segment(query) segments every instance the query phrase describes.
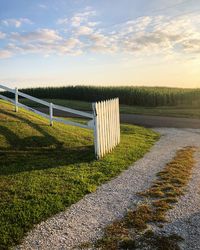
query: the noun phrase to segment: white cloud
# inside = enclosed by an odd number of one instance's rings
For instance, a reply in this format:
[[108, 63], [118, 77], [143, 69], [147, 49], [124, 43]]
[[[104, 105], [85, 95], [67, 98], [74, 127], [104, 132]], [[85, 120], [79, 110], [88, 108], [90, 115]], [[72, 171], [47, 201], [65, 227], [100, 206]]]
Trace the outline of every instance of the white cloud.
[[52, 29], [38, 29], [38, 30], [31, 32], [25, 33], [19, 34], [21, 33], [12, 33], [11, 38], [14, 40], [22, 42], [34, 42], [34, 41], [38, 42], [38, 41], [46, 43], [52, 43], [56, 41], [62, 40], [62, 38], [58, 33], [58, 32]]
[[6, 36], [6, 34], [0, 31], [0, 39], [4, 39]]
[[13, 53], [10, 51], [5, 49], [1, 49], [3, 50], [0, 50], [0, 59], [4, 59], [7, 58], [12, 57]]
[[56, 23], [60, 25], [64, 25], [63, 24], [65, 25], [68, 24], [68, 18], [64, 18], [62, 19], [58, 19]]
[[89, 35], [93, 33], [93, 29], [89, 27], [85, 26], [81, 26], [77, 29], [76, 34], [79, 36], [81, 36], [84, 35], [82, 36], [86, 35], [84, 36]]
[[98, 22], [87, 22], [87, 25], [91, 27], [94, 27], [98, 25], [100, 23]]
[[97, 32], [88, 36], [90, 41], [91, 41], [90, 49], [93, 51], [97, 52], [110, 53], [116, 52], [118, 50], [117, 41], [111, 36], [107, 36], [101, 33], [101, 32]]
[[124, 34], [132, 32], [137, 32], [145, 30], [151, 22], [152, 21], [152, 17], [148, 16], [143, 16], [145, 17], [140, 17], [135, 20], [131, 20], [126, 22], [126, 23], [122, 25], [123, 32]]
[[54, 42], [55, 43], [44, 42], [44, 40], [37, 41], [30, 41], [27, 43], [20, 43], [16, 45], [15, 43], [9, 43], [4, 50], [4, 55], [2, 52], [2, 57], [3, 59], [3, 54], [5, 59], [6, 55], [10, 56], [5, 52], [10, 52], [10, 55], [18, 54], [40, 54], [46, 56], [44, 57], [51, 55], [51, 54], [64, 55], [68, 54], [69, 55], [80, 55], [82, 52], [81, 47], [82, 49], [82, 43], [76, 38], [71, 37], [73, 38], [59, 40]]
[[83, 19], [79, 16], [75, 16], [71, 18], [71, 22], [72, 26], [76, 27], [80, 26], [81, 22], [82, 24]]
[[38, 7], [42, 9], [47, 9], [47, 5], [43, 4], [38, 4]]
[[200, 31], [197, 25], [197, 21], [200, 16], [185, 16], [178, 17], [173, 19], [173, 18], [162, 16], [157, 16], [148, 18], [146, 17], [142, 18], [142, 22], [140, 22], [138, 26], [138, 20], [134, 20], [133, 22], [128, 22], [124, 24], [120, 31], [115, 33], [121, 48], [121, 50], [132, 53], [147, 53], [151, 54], [155, 53], [163, 53], [167, 54], [178, 53], [182, 53], [184, 48], [185, 53], [193, 50], [188, 48], [192, 46], [194, 51], [198, 51], [198, 38], [200, 38]]
[[94, 33], [89, 37], [91, 41], [95, 42], [95, 44], [102, 45], [103, 45], [107, 42], [108, 38], [104, 35], [99, 32], [95, 32], [97, 33]]
[[1, 20], [1, 23], [6, 26], [13, 26], [17, 28], [21, 27], [22, 24], [32, 24], [32, 20], [31, 22], [28, 18], [20, 18], [18, 19], [7, 19]]
[[87, 22], [89, 18], [95, 16], [96, 14], [97, 13], [93, 10], [88, 9], [83, 12], [76, 13], [71, 19], [71, 25], [74, 27], [79, 27], [82, 23]]
[[198, 39], [190, 39], [186, 41], [184, 41], [182, 45], [183, 45], [183, 47], [186, 52], [195, 53], [195, 54], [198, 53], [200, 54], [200, 38]]
[[70, 53], [75, 53], [76, 50], [73, 49], [77, 48], [77, 51], [79, 51], [78, 53], [80, 53], [80, 46], [81, 48], [82, 44], [78, 39], [74, 38], [69, 38], [68, 40], [64, 41], [60, 44], [57, 46], [57, 50], [58, 50], [60, 54], [64, 54], [68, 53], [72, 54]]
[[170, 39], [166, 34], [160, 32], [156, 32], [148, 34], [143, 34], [135, 38], [134, 36], [126, 39], [123, 44], [124, 45], [124, 49], [128, 51], [129, 52], [135, 52], [139, 51], [139, 52], [143, 51], [147, 52], [150, 51], [151, 53], [156, 51], [160, 51], [161, 52], [163, 50], [170, 49], [171, 48], [171, 44]]
[[71, 18], [58, 19], [56, 23], [63, 24], [71, 24], [65, 32], [63, 30], [43, 29], [34, 30], [31, 32], [17, 32], [9, 34], [0, 33], [0, 39], [7, 38], [8, 44], [5, 48], [1, 50], [1, 58], [15, 54], [39, 53], [45, 55], [55, 54], [60, 55], [64, 55], [68, 54], [73, 55], [78, 55], [89, 52], [102, 53], [120, 53], [146, 56], [147, 55], [162, 54], [166, 57], [172, 57], [177, 54], [182, 55], [188, 54], [197, 55], [200, 51], [200, 30], [198, 24], [200, 19], [200, 15], [188, 15], [172, 18], [165, 16], [145, 16], [134, 20], [130, 20], [119, 25], [115, 25], [112, 29], [108, 28], [101, 29], [97, 26], [98, 22], [91, 22], [90, 18], [95, 16], [95, 12], [90, 9], [85, 9], [85, 11], [76, 14]]

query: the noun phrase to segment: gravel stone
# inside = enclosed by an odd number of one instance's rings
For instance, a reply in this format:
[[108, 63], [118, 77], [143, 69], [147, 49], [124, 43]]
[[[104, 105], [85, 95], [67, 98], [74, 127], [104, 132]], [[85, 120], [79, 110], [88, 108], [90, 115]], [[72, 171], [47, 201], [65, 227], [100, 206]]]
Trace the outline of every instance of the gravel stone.
[[[184, 129], [160, 128], [155, 130], [162, 135], [160, 139], [144, 157], [131, 166], [117, 177], [110, 181], [99, 187], [96, 192], [87, 195], [81, 200], [64, 211], [35, 226], [33, 230], [29, 232], [23, 240], [21, 245], [15, 247], [16, 250], [58, 250], [79, 249], [78, 246], [86, 242], [92, 241], [101, 237], [103, 233], [103, 229], [113, 221], [123, 216], [129, 208], [134, 209], [140, 200], [136, 193], [143, 191], [149, 187], [157, 172], [161, 171], [168, 162], [172, 160], [178, 150], [186, 146], [195, 146], [200, 147], [200, 129]], [[169, 212], [168, 218], [172, 222], [164, 228], [169, 233], [178, 233], [186, 239], [186, 243], [182, 248], [189, 250], [200, 249], [200, 180], [200, 156], [196, 154], [197, 162], [192, 179], [188, 186], [188, 193], [184, 196], [180, 198], [180, 201], [174, 209]]]

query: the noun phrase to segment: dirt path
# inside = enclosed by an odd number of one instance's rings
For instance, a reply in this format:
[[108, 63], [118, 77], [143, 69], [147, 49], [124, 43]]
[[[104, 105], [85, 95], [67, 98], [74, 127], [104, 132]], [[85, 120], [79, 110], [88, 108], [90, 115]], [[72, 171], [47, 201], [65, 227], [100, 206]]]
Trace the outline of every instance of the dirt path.
[[[200, 119], [182, 118], [171, 117], [157, 116], [142, 115], [128, 114], [122, 114], [120, 115], [121, 121], [122, 123], [126, 123], [144, 126], [145, 127], [151, 127], [151, 128], [155, 127], [184, 128], [200, 128]], [[54, 115], [58, 116], [69, 117], [79, 117], [79, 116], [64, 112], [56, 110], [55, 109], [54, 114]], [[46, 108], [38, 108], [39, 111], [43, 112], [48, 114], [48, 109]]]
[[[34, 230], [30, 232], [24, 239], [21, 246], [15, 248], [20, 250], [33, 249], [43, 250], [79, 249], [77, 246], [81, 244], [101, 237], [104, 228], [114, 220], [124, 215], [129, 207], [133, 208], [137, 206], [138, 198], [137, 193], [146, 189], [150, 186], [152, 181], [155, 177], [156, 173], [163, 169], [167, 162], [171, 161], [175, 155], [177, 150], [187, 146], [195, 146], [200, 148], [200, 130], [159, 128], [155, 130], [161, 133], [161, 138], [154, 146], [151, 151], [127, 170], [111, 181], [99, 187], [97, 191], [88, 195], [65, 211], [36, 226]], [[171, 217], [175, 219], [173, 221], [182, 220], [186, 217], [193, 218], [190, 222], [190, 227], [186, 224], [179, 224], [178, 230], [184, 233], [188, 247], [183, 249], [192, 250], [200, 248], [199, 228], [195, 226], [200, 224], [200, 216], [192, 217], [199, 214], [200, 210], [199, 203], [200, 195], [199, 188], [195, 187], [200, 184], [200, 174], [196, 175], [194, 170], [194, 178], [197, 178], [195, 182], [195, 186], [191, 186], [193, 194], [197, 198], [192, 202], [186, 198], [183, 201], [187, 208], [183, 205], [178, 208], [179, 213], [174, 213]], [[198, 172], [199, 172], [200, 158], [197, 157]], [[195, 238], [195, 247], [191, 243]], [[195, 206], [195, 212], [193, 209]]]

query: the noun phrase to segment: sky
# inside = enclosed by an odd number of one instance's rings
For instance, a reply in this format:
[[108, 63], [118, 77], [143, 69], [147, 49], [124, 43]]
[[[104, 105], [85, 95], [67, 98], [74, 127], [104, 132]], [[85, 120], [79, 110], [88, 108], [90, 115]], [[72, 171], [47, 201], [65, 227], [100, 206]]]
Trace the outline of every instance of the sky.
[[94, 0], [0, 0], [0, 83], [12, 87], [59, 86], [68, 85], [102, 85], [123, 86], [127, 85], [140, 86], [151, 86], [190, 87], [200, 88], [200, 0]]

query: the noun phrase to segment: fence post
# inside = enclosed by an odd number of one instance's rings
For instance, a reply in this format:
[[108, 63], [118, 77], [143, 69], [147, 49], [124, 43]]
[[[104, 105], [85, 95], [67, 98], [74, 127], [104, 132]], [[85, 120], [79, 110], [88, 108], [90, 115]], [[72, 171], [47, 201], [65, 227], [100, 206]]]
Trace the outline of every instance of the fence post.
[[99, 158], [99, 153], [98, 155], [99, 149], [99, 145], [98, 130], [98, 125], [97, 112], [96, 107], [97, 103], [92, 103], [93, 114], [94, 126], [94, 143], [95, 155], [98, 160]]
[[15, 91], [15, 112], [18, 112], [18, 89], [16, 86]]
[[53, 105], [51, 102], [49, 107], [50, 121], [50, 126], [53, 126]]

